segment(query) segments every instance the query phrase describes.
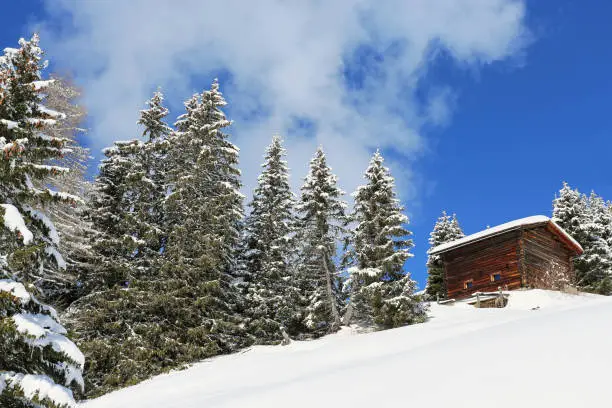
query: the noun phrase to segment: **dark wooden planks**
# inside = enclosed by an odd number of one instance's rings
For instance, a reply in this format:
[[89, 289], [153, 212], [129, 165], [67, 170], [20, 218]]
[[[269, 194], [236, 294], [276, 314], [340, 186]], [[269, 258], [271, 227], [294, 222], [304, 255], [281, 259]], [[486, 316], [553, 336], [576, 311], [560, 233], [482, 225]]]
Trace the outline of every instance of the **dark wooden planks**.
[[[519, 231], [511, 231], [500, 235], [452, 250], [443, 255], [446, 273], [447, 294], [449, 298], [461, 299], [469, 296], [476, 291], [495, 291], [500, 287], [508, 287], [508, 289], [516, 289], [521, 287], [521, 277], [518, 266], [517, 252], [519, 239]], [[499, 273], [501, 277], [500, 281], [491, 281], [491, 275]], [[466, 289], [464, 285], [467, 280], [472, 280], [473, 284], [471, 288]]]
[[572, 264], [572, 253], [565, 243], [560, 240], [558, 236], [546, 226], [525, 230], [523, 238], [525, 250], [525, 274], [527, 285], [531, 287], [546, 289], [558, 289], [562, 281], [572, 283], [574, 279]]

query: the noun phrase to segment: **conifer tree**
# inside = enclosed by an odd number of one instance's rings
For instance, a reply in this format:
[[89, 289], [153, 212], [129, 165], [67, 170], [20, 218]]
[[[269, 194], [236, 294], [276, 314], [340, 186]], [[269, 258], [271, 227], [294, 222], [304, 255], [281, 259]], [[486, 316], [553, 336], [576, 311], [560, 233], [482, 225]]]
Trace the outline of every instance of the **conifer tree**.
[[[460, 227], [455, 214], [448, 216], [445, 210], [437, 220], [433, 230], [430, 234], [429, 243], [431, 248], [463, 237], [464, 234]], [[444, 269], [439, 255], [429, 255], [427, 263], [428, 273], [427, 283], [425, 292], [430, 299], [445, 298], [446, 294], [446, 289], [444, 279]]]
[[351, 319], [367, 324], [375, 324], [383, 328], [394, 327], [424, 321], [426, 316], [423, 303], [414, 294], [416, 284], [403, 269], [405, 261], [412, 256], [409, 252], [413, 245], [412, 239], [408, 238], [411, 234], [404, 226], [408, 221], [396, 196], [394, 179], [383, 163], [384, 159], [378, 150], [373, 156], [365, 173], [366, 184], [359, 187], [354, 194], [355, 206], [352, 217], [356, 225], [352, 242], [353, 257], [356, 265], [351, 268], [350, 284], [352, 289], [347, 321]]
[[576, 189], [572, 189], [565, 181], [559, 194], [553, 201], [553, 220], [557, 223], [569, 234], [581, 244], [585, 242], [585, 237], [584, 224], [588, 216], [588, 204], [585, 196]]
[[151, 289], [144, 280], [151, 275], [149, 270], [143, 270], [139, 250], [147, 243], [141, 239], [139, 226], [135, 211], [138, 207], [143, 145], [139, 140], [115, 142], [113, 146], [104, 150], [105, 158], [100, 166], [100, 171], [94, 183], [94, 189], [88, 210], [94, 229], [99, 232], [93, 245], [95, 265], [82, 276], [81, 297], [73, 303], [64, 315], [78, 345], [86, 356], [85, 377], [87, 397], [94, 397], [130, 382], [136, 382], [147, 378], [159, 371], [154, 343], [158, 328], [158, 313], [155, 307], [157, 288]]
[[135, 180], [132, 192], [134, 199], [131, 222], [136, 228], [133, 233], [140, 241], [135, 258], [138, 268], [145, 274], [149, 274], [158, 262], [158, 257], [166, 240], [167, 232], [164, 227], [164, 206], [166, 182], [166, 139], [172, 130], [163, 120], [168, 114], [168, 109], [163, 106], [163, 94], [158, 90], [147, 103], [148, 108], [141, 111], [141, 116], [138, 122], [143, 128], [143, 136], [148, 139], [141, 145], [136, 158], [137, 165], [133, 176]]
[[612, 267], [612, 253], [610, 249], [609, 239], [612, 226], [607, 204], [593, 192], [589, 198], [576, 189], [572, 189], [567, 183], [563, 183], [563, 187], [553, 202], [553, 220], [557, 223], [575, 239], [580, 243], [584, 250], [582, 255], [574, 259], [574, 269], [576, 277], [576, 285], [583, 290], [605, 294], [610, 294]]
[[300, 332], [299, 323], [301, 319], [299, 308], [299, 295], [290, 266], [293, 250], [292, 236], [294, 229], [294, 208], [295, 202], [289, 183], [289, 171], [284, 157], [285, 153], [280, 136], [274, 136], [271, 143], [266, 150], [265, 159], [250, 205], [252, 210], [245, 223], [245, 266], [249, 277], [247, 296], [248, 307], [252, 318], [251, 329], [262, 342], [281, 339], [281, 330], [287, 329], [291, 335]]
[[40, 408], [59, 408], [76, 407], [71, 388], [83, 392], [82, 372], [84, 361], [83, 355], [75, 345], [65, 337], [66, 331], [60, 323], [54, 309], [40, 303], [32, 293], [21, 283], [12, 278], [4, 255], [0, 260], [0, 406], [7, 407]]
[[52, 298], [62, 284], [61, 274], [66, 264], [58, 249], [59, 236], [44, 207], [51, 202], [65, 201], [75, 204], [80, 198], [42, 186], [40, 181], [68, 170], [64, 167], [47, 163], [53, 159], [59, 159], [67, 150], [68, 139], [47, 134], [66, 114], [45, 107], [45, 90], [53, 81], [42, 80], [43, 60], [38, 36], [34, 35], [29, 42], [21, 38], [18, 49], [8, 48], [0, 59], [0, 148], [3, 153], [0, 157], [0, 225], [0, 276], [0, 405], [12, 407], [66, 407], [75, 405], [71, 392], [63, 386], [82, 385], [80, 380], [83, 358], [78, 349], [63, 336], [67, 331], [60, 325], [53, 309], [38, 302], [35, 295]]
[[321, 335], [338, 329], [340, 325], [340, 314], [343, 308], [341, 283], [334, 260], [337, 252], [337, 241], [345, 236], [344, 225], [346, 221], [346, 204], [342, 199], [344, 192], [337, 187], [337, 179], [328, 165], [322, 148], [318, 148], [310, 164], [309, 172], [301, 189], [301, 196], [297, 208], [298, 213], [297, 234], [300, 249], [298, 269], [303, 292], [307, 294], [306, 323], [307, 328], [316, 334]]
[[61, 157], [68, 149], [69, 139], [49, 136], [44, 132], [57, 124], [58, 120], [66, 115], [44, 106], [44, 90], [52, 81], [42, 81], [41, 72], [44, 65], [38, 36], [34, 35], [30, 41], [20, 39], [20, 49], [7, 48], [0, 64], [3, 80], [3, 97], [0, 106], [0, 147], [3, 153], [0, 163], [0, 200], [18, 211], [34, 234], [32, 245], [24, 245], [23, 239], [1, 240], [0, 253], [6, 255], [11, 271], [21, 279], [35, 283], [43, 298], [52, 297], [63, 285], [62, 271], [65, 267], [65, 261], [58, 251], [59, 237], [50, 219], [42, 210], [48, 203], [62, 201], [74, 204], [81, 199], [72, 195], [38, 186], [43, 179], [69, 171], [66, 167], [46, 164], [49, 160]]
[[[164, 127], [149, 126], [152, 117], [162, 120], [161, 95], [153, 99], [141, 117], [148, 141], [144, 143], [134, 141], [117, 143], [108, 151], [96, 185], [100, 188], [92, 209], [93, 219], [109, 228], [100, 228], [111, 233], [108, 250], [113, 251], [106, 259], [117, 258], [115, 269], [117, 273], [105, 282], [107, 289], [93, 293], [76, 302], [69, 312], [73, 330], [79, 334], [79, 344], [87, 356], [86, 379], [90, 397], [99, 395], [121, 386], [143, 380], [168, 369], [222, 353], [231, 352], [252, 342], [243, 329], [238, 291], [234, 284], [233, 267], [242, 213], [242, 197], [239, 192], [238, 150], [223, 131], [230, 124], [221, 110], [225, 103], [215, 81], [211, 89], [191, 98], [186, 104], [187, 111], [176, 124], [177, 129], [166, 137], [153, 131]], [[161, 261], [148, 266], [142, 262], [148, 260], [146, 235], [140, 235], [158, 220], [138, 217], [144, 191], [158, 191], [142, 189], [143, 178], [153, 181], [159, 174], [145, 172], [146, 155], [142, 152], [147, 143], [162, 145], [153, 150], [166, 174], [163, 191], [170, 191], [164, 201], [161, 229], [168, 239], [161, 241]], [[154, 207], [148, 214], [156, 215]]]
[[585, 250], [582, 256], [577, 259], [576, 264], [577, 268], [580, 272], [579, 281], [581, 285], [586, 287], [590, 290], [599, 294], [610, 295], [612, 272], [612, 253], [609, 243], [612, 225], [610, 215], [604, 200], [593, 192], [588, 198], [587, 222], [584, 223], [583, 228], [586, 234]]

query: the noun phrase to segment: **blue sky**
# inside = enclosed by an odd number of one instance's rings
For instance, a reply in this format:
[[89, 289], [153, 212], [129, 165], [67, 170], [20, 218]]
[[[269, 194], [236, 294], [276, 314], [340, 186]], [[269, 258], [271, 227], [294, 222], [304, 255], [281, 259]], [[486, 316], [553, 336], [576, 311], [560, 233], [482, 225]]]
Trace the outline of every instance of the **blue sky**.
[[[370, 152], [380, 145], [388, 158], [411, 218], [416, 247], [407, 268], [423, 287], [428, 234], [441, 210], [456, 212], [466, 234], [516, 218], [538, 214], [550, 215], [552, 198], [564, 179], [586, 193], [593, 189], [605, 198], [612, 199], [612, 184], [607, 157], [612, 146], [612, 54], [610, 50], [612, 4], [598, 0], [541, 0], [537, 1], [491, 0], [497, 7], [485, 8], [477, 0], [466, 0], [463, 8], [453, 9], [459, 2], [437, 1], [435, 10], [418, 1], [395, 3], [396, 8], [374, 13], [355, 13], [355, 19], [341, 24], [334, 17], [354, 13], [349, 1], [321, 14], [321, 3], [303, 7], [299, 15], [309, 15], [321, 24], [322, 35], [293, 33], [302, 20], [289, 10], [278, 10], [271, 1], [261, 3], [278, 15], [277, 31], [263, 35], [237, 32], [250, 21], [240, 16], [221, 18], [229, 26], [225, 39], [203, 35], [197, 43], [190, 39], [202, 30], [197, 19], [177, 27], [177, 38], [164, 34], [139, 35], [152, 29], [128, 19], [149, 11], [115, 2], [75, 2], [64, 0], [47, 4], [40, 1], [2, 2], [6, 15], [0, 28], [0, 46], [15, 46], [18, 37], [30, 35], [34, 26], [43, 30], [42, 42], [54, 69], [72, 71], [87, 93], [85, 104], [90, 108], [91, 146], [95, 150], [115, 140], [137, 137], [134, 125], [141, 103], [158, 84], [165, 89], [174, 116], [180, 114], [182, 99], [207, 86], [216, 75], [229, 101], [228, 116], [234, 119], [238, 145], [242, 148], [246, 187], [252, 186], [261, 154], [273, 131], [286, 135], [295, 186], [305, 173], [305, 165], [316, 144], [324, 145], [346, 191], [358, 183]], [[458, 15], [469, 20], [469, 25], [451, 24]], [[172, 22], [164, 20], [162, 32], [175, 30]], [[253, 44], [243, 42], [254, 36], [261, 52], [255, 53]], [[193, 2], [192, 14], [197, 15], [201, 2]], [[272, 24], [262, 24], [259, 30], [265, 31]], [[339, 24], [342, 34], [331, 29]], [[111, 85], [120, 78], [126, 82]], [[135, 25], [140, 31], [128, 32]], [[137, 65], [148, 58], [147, 65]]]

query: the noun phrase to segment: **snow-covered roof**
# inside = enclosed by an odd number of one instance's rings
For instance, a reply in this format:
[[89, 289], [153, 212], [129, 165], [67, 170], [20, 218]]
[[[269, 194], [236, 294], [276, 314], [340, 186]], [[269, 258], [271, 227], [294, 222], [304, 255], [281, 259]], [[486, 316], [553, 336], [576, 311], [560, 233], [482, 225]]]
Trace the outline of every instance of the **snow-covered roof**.
[[549, 224], [557, 235], [564, 239], [567, 245], [571, 247], [580, 254], [584, 251], [579, 243], [573, 238], [556, 223], [548, 217], [541, 215], [537, 215], [516, 220], [493, 227], [462, 238], [439, 245], [429, 250], [428, 253], [433, 254], [441, 253], [453, 249], [497, 235], [513, 230], [536, 226], [540, 225]]

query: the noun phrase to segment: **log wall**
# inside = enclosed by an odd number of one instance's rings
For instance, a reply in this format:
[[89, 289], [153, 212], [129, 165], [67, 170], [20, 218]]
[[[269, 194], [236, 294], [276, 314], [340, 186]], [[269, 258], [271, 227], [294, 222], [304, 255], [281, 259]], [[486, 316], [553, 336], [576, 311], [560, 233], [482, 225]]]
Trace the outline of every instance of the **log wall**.
[[[457, 299], [468, 297], [473, 293], [479, 291], [496, 291], [500, 287], [506, 287], [510, 290], [521, 288], [521, 277], [518, 260], [520, 231], [509, 231], [508, 233], [477, 242], [442, 254], [445, 266], [447, 297]], [[502, 276], [499, 281], [492, 281], [491, 276], [498, 273]], [[465, 288], [465, 282], [472, 279], [472, 288]]]
[[525, 253], [524, 278], [527, 286], [535, 288], [548, 289], [562, 289], [563, 283], [574, 283], [573, 271], [571, 258], [572, 254], [568, 248], [561, 242], [557, 235], [551, 232], [546, 225], [536, 228], [523, 231], [523, 242]]

